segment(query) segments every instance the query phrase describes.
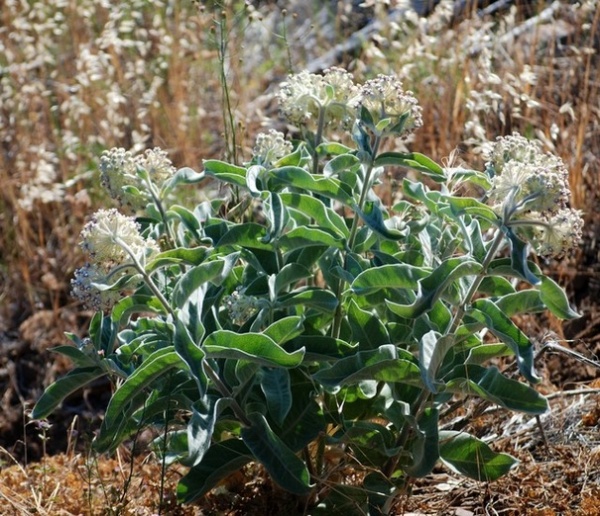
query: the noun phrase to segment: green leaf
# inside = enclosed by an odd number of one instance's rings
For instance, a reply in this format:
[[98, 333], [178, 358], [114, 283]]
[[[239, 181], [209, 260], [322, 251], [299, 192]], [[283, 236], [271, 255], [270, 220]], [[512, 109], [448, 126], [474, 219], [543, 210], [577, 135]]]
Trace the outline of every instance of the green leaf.
[[528, 265], [527, 257], [529, 253], [529, 246], [519, 238], [511, 228], [505, 228], [506, 235], [511, 245], [511, 263], [512, 267], [520, 276], [524, 278], [533, 285], [537, 285], [540, 283], [540, 279], [532, 273]]
[[447, 179], [443, 168], [428, 157], [422, 154], [416, 152], [410, 153], [386, 152], [378, 155], [373, 166], [384, 166], [391, 165], [400, 166], [416, 170], [425, 174], [438, 182], [445, 182]]
[[198, 401], [193, 404], [191, 408], [192, 414], [187, 426], [188, 455], [182, 462], [187, 466], [197, 466], [202, 460], [204, 456], [210, 447], [218, 411], [218, 402], [211, 401], [207, 396], [203, 399]]
[[253, 249], [273, 250], [272, 244], [265, 241], [267, 235], [266, 228], [256, 223], [244, 223], [242, 224], [237, 224], [232, 227], [223, 235], [215, 246], [216, 248], [232, 246], [238, 246]]
[[[55, 352], [67, 357], [72, 360], [75, 366], [81, 368], [93, 368], [98, 367], [98, 363], [100, 359], [93, 356], [72, 345], [62, 345], [49, 349], [53, 352]], [[91, 350], [94, 354], [93, 346], [89, 346], [93, 349]]]
[[203, 347], [208, 356], [215, 358], [231, 358], [241, 360], [247, 360], [267, 366], [283, 367], [287, 368], [296, 367], [302, 362], [304, 355], [304, 349], [300, 349], [291, 353], [287, 352], [266, 335], [255, 333], [248, 333], [240, 334], [226, 330], [219, 330], [212, 333], [205, 339]]
[[391, 288], [416, 290], [418, 284], [418, 280], [429, 274], [426, 270], [407, 264], [390, 264], [368, 269], [358, 275], [352, 283], [351, 288], [356, 295], [363, 295], [380, 290]]
[[226, 262], [222, 260], [213, 260], [215, 261], [206, 262], [194, 267], [181, 276], [174, 288], [173, 293], [173, 301], [176, 307], [183, 307], [188, 298], [194, 294], [203, 284], [217, 277], [223, 270]]
[[351, 299], [347, 312], [348, 318], [352, 331], [352, 339], [359, 342], [359, 349], [362, 351], [376, 349], [382, 345], [391, 343], [390, 337], [384, 325], [379, 318], [372, 314], [359, 308], [355, 301]]
[[429, 331], [420, 339], [419, 350], [419, 359], [423, 380], [428, 389], [433, 393], [437, 393], [441, 383], [437, 378], [437, 374], [442, 363], [447, 353], [455, 343], [455, 337], [453, 334], [441, 335], [437, 332], [433, 331]]
[[322, 228], [330, 231], [342, 238], [347, 238], [349, 235], [349, 230], [343, 218], [330, 208], [326, 207], [321, 200], [306, 194], [296, 193], [281, 193], [280, 195], [283, 202], [289, 209], [296, 210], [313, 219], [316, 225]]
[[230, 183], [245, 188], [247, 187], [246, 182], [246, 169], [229, 163], [217, 160], [203, 160], [204, 169], [205, 173], [218, 179], [224, 182]]
[[201, 237], [199, 233], [201, 226], [200, 222], [194, 213], [186, 207], [177, 205], [171, 205], [167, 212], [167, 217], [170, 219], [176, 219], [180, 221], [194, 237], [199, 239]]
[[438, 424], [439, 414], [437, 409], [429, 407], [425, 409], [419, 418], [418, 425], [415, 438], [410, 442], [409, 447], [412, 457], [411, 463], [403, 468], [405, 472], [411, 476], [418, 478], [430, 474], [439, 458], [439, 445]]
[[283, 422], [287, 416], [292, 406], [292, 394], [291, 389], [290, 374], [288, 370], [279, 368], [263, 368], [260, 373], [260, 385], [265, 397], [269, 414], [278, 425], [282, 426]]
[[326, 163], [323, 172], [326, 177], [336, 176], [343, 172], [349, 171], [351, 172], [355, 172], [359, 169], [361, 164], [359, 159], [354, 154], [343, 154], [335, 157]]
[[335, 142], [324, 142], [319, 145], [316, 149], [319, 155], [323, 156], [328, 155], [333, 155], [335, 156], [343, 154], [349, 154], [352, 150], [351, 148], [339, 143]]
[[467, 358], [464, 363], [468, 365], [472, 364], [476, 365], [480, 365], [493, 358], [510, 356], [512, 352], [506, 344], [502, 343], [493, 343], [491, 344], [484, 344], [476, 346], [470, 349]]
[[572, 309], [569, 305], [568, 299], [564, 290], [555, 282], [550, 278], [546, 276], [542, 276], [541, 280], [541, 284], [539, 288], [541, 300], [555, 316], [561, 319], [573, 319], [581, 317], [581, 315]]
[[115, 327], [119, 327], [131, 314], [144, 312], [147, 313], [165, 313], [165, 308], [159, 300], [154, 296], [136, 294], [122, 299], [114, 306], [111, 314]]
[[271, 338], [276, 343], [280, 345], [302, 334], [304, 328], [303, 323], [303, 318], [300, 316], [288, 316], [276, 321], [263, 331], [263, 334]]
[[497, 299], [495, 302], [498, 308], [508, 317], [513, 317], [514, 315], [541, 312], [545, 310], [546, 306], [542, 301], [539, 290], [527, 289], [505, 295]]
[[156, 380], [172, 369], [177, 368], [182, 369], [187, 367], [179, 355], [175, 352], [173, 347], [168, 347], [154, 352], [138, 367], [114, 393], [110, 401], [105, 414], [104, 425], [109, 428], [122, 419], [127, 405], [135, 396], [139, 395]]
[[482, 269], [482, 265], [466, 256], [448, 258], [429, 275], [419, 280], [419, 294], [414, 302], [409, 305], [403, 305], [389, 301], [386, 303], [389, 309], [396, 314], [404, 318], [414, 319], [432, 308], [436, 301], [441, 297], [454, 281], [466, 276], [477, 275]]
[[452, 181], [466, 181], [481, 187], [482, 188], [487, 191], [493, 186], [490, 181], [488, 175], [479, 171], [457, 168], [446, 169], [447, 176], [448, 174]]
[[499, 218], [498, 216], [491, 207], [471, 197], [464, 197], [444, 196], [445, 201], [451, 206], [453, 213], [458, 215], [467, 214], [485, 220], [494, 224], [499, 223]]
[[279, 239], [287, 223], [288, 218], [286, 209], [282, 202], [281, 197], [276, 193], [270, 191], [268, 201], [264, 203], [265, 210], [264, 211], [269, 223], [269, 232], [264, 238], [266, 243]]
[[412, 355], [389, 344], [370, 351], [361, 351], [351, 356], [337, 360], [332, 366], [322, 369], [312, 376], [325, 387], [336, 388], [348, 385], [355, 385], [364, 380], [371, 380], [406, 383], [413, 385], [422, 386], [420, 371], [418, 367], [412, 360]]
[[337, 307], [338, 301], [336, 297], [331, 291], [315, 287], [307, 287], [307, 288], [293, 292], [289, 294], [283, 295], [278, 298], [276, 305], [277, 309], [295, 306], [303, 306], [309, 308], [313, 308], [328, 313], [333, 313]]
[[319, 194], [329, 198], [337, 200], [349, 206], [353, 203], [352, 193], [349, 188], [340, 181], [334, 178], [329, 178], [318, 175], [313, 175], [304, 169], [299, 167], [283, 167], [278, 169], [274, 169], [270, 171], [272, 182], [281, 182], [295, 188]]
[[299, 495], [309, 494], [311, 488], [310, 475], [303, 461], [299, 459], [293, 451], [288, 448], [269, 426], [264, 416], [258, 413], [248, 414], [253, 426], [242, 428], [241, 434], [245, 444], [253, 454], [265, 467], [274, 481], [287, 491]]
[[514, 293], [515, 289], [511, 282], [503, 277], [499, 276], [488, 276], [484, 277], [478, 289], [479, 292], [492, 296], [502, 296]]
[[537, 415], [545, 413], [548, 409], [548, 403], [546, 399], [530, 386], [504, 376], [496, 367], [492, 366], [487, 368], [476, 365], [458, 365], [448, 376], [446, 387], [447, 391], [463, 394], [473, 394], [507, 409]]
[[180, 479], [177, 488], [177, 496], [179, 501], [183, 503], [190, 503], [205, 495], [222, 480], [231, 474], [239, 470], [245, 465], [252, 460], [252, 455], [242, 440], [238, 439], [230, 439], [212, 445], [205, 453], [200, 463], [189, 470], [185, 476]]
[[205, 179], [204, 173], [199, 173], [189, 167], [185, 167], [178, 169], [174, 175], [164, 183], [161, 189], [161, 198], [165, 198], [165, 194], [170, 191], [178, 185], [183, 184], [195, 184]]
[[441, 431], [439, 448], [442, 461], [451, 469], [460, 474], [479, 481], [493, 481], [508, 473], [518, 461], [507, 454], [494, 452], [489, 446], [480, 440], [464, 432], [446, 431]]
[[97, 312], [91, 320], [89, 330], [91, 340], [92, 339], [95, 349], [103, 352], [105, 357], [112, 355], [114, 343], [116, 339], [118, 331], [118, 323], [113, 320], [111, 316], [103, 316], [102, 312]]
[[344, 249], [345, 245], [345, 241], [334, 233], [333, 234], [326, 230], [307, 226], [303, 226], [295, 228], [281, 236], [279, 240], [279, 245], [284, 251], [293, 250], [299, 248], [313, 246], [321, 246], [323, 245], [340, 249]]
[[[200, 396], [204, 396], [207, 385], [207, 379], [202, 367], [202, 363], [204, 359], [205, 355], [204, 351], [194, 342], [182, 321], [178, 319], [175, 325], [175, 331], [173, 339], [174, 349], [181, 358], [188, 366], [196, 382]], [[201, 334], [205, 331], [201, 326]]]
[[68, 396], [94, 380], [105, 375], [106, 371], [99, 367], [88, 367], [84, 368], [76, 368], [71, 371], [48, 387], [37, 402], [30, 416], [34, 419], [41, 419], [45, 418], [53, 412], [62, 402]]
[[355, 204], [354, 208], [356, 212], [367, 225], [370, 228], [382, 237], [391, 240], [399, 240], [405, 237], [407, 233], [393, 229], [389, 229], [384, 222], [383, 211], [377, 202], [366, 202], [363, 211], [357, 206]]
[[150, 261], [146, 267], [146, 272], [150, 273], [160, 268], [168, 266], [181, 264], [192, 265], [198, 265], [205, 260], [209, 253], [208, 249], [204, 247], [191, 248], [193, 249], [183, 248], [178, 248], [169, 250], [158, 254]]
[[252, 165], [247, 169], [246, 176], [246, 185], [250, 192], [253, 197], [260, 197], [262, 189], [262, 184], [259, 188], [259, 176], [267, 170], [262, 165]]
[[534, 384], [540, 381], [535, 373], [533, 359], [533, 345], [529, 339], [523, 333], [493, 302], [488, 299], [479, 299], [472, 303], [472, 307], [467, 313], [465, 317], [465, 323], [469, 319], [473, 319], [487, 327], [494, 335], [508, 345], [516, 356], [519, 370], [527, 380]]
[[277, 294], [289, 286], [313, 276], [312, 272], [307, 268], [302, 265], [295, 263], [288, 263], [278, 272], [275, 281], [275, 291]]

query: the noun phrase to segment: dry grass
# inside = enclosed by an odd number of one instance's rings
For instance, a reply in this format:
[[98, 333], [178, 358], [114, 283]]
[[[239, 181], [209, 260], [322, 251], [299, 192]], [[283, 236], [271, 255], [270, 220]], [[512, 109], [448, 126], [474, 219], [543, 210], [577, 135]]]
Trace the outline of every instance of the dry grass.
[[[45, 2], [5, 1], [0, 17], [0, 334], [17, 334], [26, 339], [40, 312], [73, 330], [84, 327], [87, 315], [69, 298], [69, 280], [81, 259], [77, 251], [78, 234], [85, 219], [106, 200], [97, 184], [96, 161], [102, 150], [116, 145], [137, 150], [158, 145], [168, 151], [175, 165], [199, 168], [201, 159], [236, 155], [243, 161], [260, 126], [278, 124], [271, 91], [290, 69], [300, 72], [359, 26], [345, 1], [332, 10], [320, 2], [290, 1], [285, 13], [267, 2], [243, 9], [242, 2], [185, 2], [132, 0], [121, 4], [90, 0]], [[572, 2], [522, 2], [529, 10], [513, 8], [482, 17], [475, 15], [453, 19], [451, 2], [444, 1], [429, 18], [388, 15], [390, 8], [402, 9], [403, 1], [398, 0], [389, 8], [378, 2], [368, 13], [382, 25], [378, 33], [353, 52], [341, 55], [341, 62], [361, 80], [377, 73], [398, 72], [422, 103], [425, 124], [408, 144], [442, 162], [461, 161], [481, 165], [481, 153], [490, 139], [516, 131], [541, 139], [548, 149], [562, 157], [570, 169], [574, 206], [584, 210], [588, 225], [583, 250], [562, 266], [562, 280], [574, 279], [575, 271], [597, 283], [600, 194], [600, 8], [595, 0]], [[93, 511], [52, 502], [66, 493], [66, 483], [76, 492], [91, 492], [80, 485], [87, 461], [79, 456], [52, 458], [26, 470], [16, 465], [2, 473], [4, 496], [14, 514], [102, 513], [109, 499], [95, 491]], [[39, 490], [39, 473], [63, 469], [74, 470], [73, 476]], [[149, 482], [159, 474], [149, 462], [140, 466], [137, 482]], [[32, 337], [40, 350], [60, 339], [53, 331]], [[232, 110], [223, 112], [221, 71], [225, 71]], [[138, 490], [140, 498], [153, 499], [147, 511], [156, 510], [156, 489]], [[575, 514], [600, 514], [584, 496], [579, 502], [593, 508]], [[129, 507], [146, 507], [137, 497]], [[0, 385], [8, 386], [8, 375], [1, 374]], [[593, 343], [598, 335], [581, 333]], [[121, 466], [106, 462], [107, 471]], [[107, 478], [97, 471], [99, 485]], [[522, 30], [531, 18], [538, 22]], [[31, 484], [33, 492], [20, 489]]]

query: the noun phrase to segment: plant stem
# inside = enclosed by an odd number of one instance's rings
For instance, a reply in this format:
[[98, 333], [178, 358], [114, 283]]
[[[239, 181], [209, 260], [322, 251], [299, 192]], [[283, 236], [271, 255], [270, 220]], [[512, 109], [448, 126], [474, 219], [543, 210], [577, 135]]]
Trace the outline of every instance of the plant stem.
[[324, 127], [326, 110], [327, 110], [326, 106], [319, 105], [319, 111], [317, 131], [315, 135], [313, 151], [313, 174], [318, 174], [319, 170], [319, 164], [317, 148], [321, 143]]
[[169, 246], [172, 249], [176, 247], [176, 241], [170, 226], [161, 200], [159, 194], [155, 190], [153, 183], [147, 178], [147, 183], [148, 189], [151, 195], [155, 205], [160, 213], [162, 219], [165, 226], [166, 236]]
[[213, 382], [215, 386], [222, 396], [231, 400], [231, 407], [236, 416], [245, 426], [249, 427], [253, 425], [246, 416], [245, 412], [235, 399], [227, 387], [220, 379], [215, 371], [205, 359], [202, 364], [204, 371]]
[[498, 228], [494, 239], [492, 242], [482, 263], [482, 270], [475, 278], [463, 300], [454, 316], [447, 334], [453, 334], [457, 329], [461, 322], [466, 310], [467, 305], [471, 302], [472, 298], [475, 294], [487, 274], [488, 267], [494, 258], [504, 239], [504, 233]]
[[175, 321], [176, 315], [173, 309], [162, 293], [156, 285], [148, 273], [147, 273], [135, 254], [121, 238], [117, 237], [114, 241], [118, 244], [125, 250], [131, 259], [135, 268], [143, 277], [144, 281], [154, 294], [165, 309], [172, 317]]
[[[362, 212], [368, 192], [371, 187], [371, 177], [374, 166], [375, 159], [376, 159], [379, 146], [381, 141], [381, 136], [377, 135], [374, 140], [371, 156], [366, 166], [364, 181], [358, 205], [358, 207]], [[348, 241], [348, 248], [351, 252], [354, 246], [358, 228], [359, 217], [358, 213], [355, 213]]]
[[[381, 140], [381, 135], [375, 136], [371, 155], [366, 167], [363, 185], [359, 201], [357, 206], [359, 210], [363, 210], [365, 201], [368, 193], [371, 187], [371, 177], [378, 150]], [[338, 302], [331, 330], [331, 336], [336, 339], [339, 335], [343, 314], [342, 310], [341, 293], [344, 281], [340, 280], [338, 287], [336, 291], [336, 295]], [[359, 214], [355, 211], [348, 241], [347, 252], [352, 252], [355, 242], [358, 230]]]

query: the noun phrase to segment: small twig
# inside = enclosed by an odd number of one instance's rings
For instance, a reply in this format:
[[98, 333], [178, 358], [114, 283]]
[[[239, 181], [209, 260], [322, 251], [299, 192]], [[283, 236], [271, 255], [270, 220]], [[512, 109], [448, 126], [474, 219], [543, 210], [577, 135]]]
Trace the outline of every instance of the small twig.
[[547, 350], [551, 350], [561, 352], [569, 355], [579, 361], [597, 368], [600, 368], [600, 362], [595, 361], [590, 359], [586, 357], [582, 354], [573, 350], [567, 348], [561, 345], [557, 341], [551, 340], [547, 340], [543, 345], [536, 357], [536, 358], [540, 356], [543, 352]]
[[550, 400], [562, 397], [566, 397], [579, 395], [594, 394], [600, 394], [600, 389], [588, 388], [581, 389], [577, 389], [562, 391], [557, 392], [546, 395], [546, 399]]

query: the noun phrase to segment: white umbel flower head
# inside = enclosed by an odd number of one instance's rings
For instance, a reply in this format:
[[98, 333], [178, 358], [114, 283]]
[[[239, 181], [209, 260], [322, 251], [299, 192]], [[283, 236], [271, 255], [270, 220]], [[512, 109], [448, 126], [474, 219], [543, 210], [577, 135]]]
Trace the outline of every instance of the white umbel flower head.
[[83, 302], [89, 308], [95, 310], [110, 310], [125, 294], [124, 290], [130, 290], [137, 287], [141, 278], [137, 275], [151, 257], [160, 251], [154, 239], [143, 237], [140, 232], [140, 226], [133, 218], [123, 215], [115, 209], [110, 210], [100, 210], [94, 214], [92, 220], [85, 225], [82, 231], [82, 249], [88, 253], [90, 261], [83, 267], [77, 270], [72, 281], [72, 294]]
[[570, 196], [568, 180], [568, 171], [560, 158], [542, 151], [540, 144], [515, 134], [498, 138], [488, 156], [487, 169], [491, 176], [492, 188], [488, 194], [492, 204], [506, 213], [516, 214], [517, 213], [536, 212], [552, 214], [567, 207]]
[[527, 163], [535, 163], [543, 153], [539, 142], [528, 139], [514, 132], [512, 135], [498, 137], [487, 156], [488, 160], [487, 165], [488, 169], [492, 169], [496, 175], [502, 174], [505, 164], [512, 162]]
[[394, 76], [380, 75], [368, 81], [363, 85], [359, 96], [356, 100], [356, 105], [359, 110], [366, 109], [372, 120], [372, 126], [381, 134], [405, 135], [422, 126], [422, 120], [421, 107], [411, 91], [405, 91], [401, 81]]
[[75, 270], [74, 278], [71, 281], [72, 295], [81, 301], [87, 309], [98, 311], [108, 311], [124, 296], [120, 290], [100, 290], [93, 284], [106, 284], [108, 281], [107, 271], [103, 268], [95, 264], [87, 262], [82, 268]]
[[253, 296], [244, 295], [238, 288], [232, 294], [224, 298], [224, 303], [228, 311], [231, 321], [236, 325], [241, 326], [246, 322], [257, 312], [259, 307], [257, 298]]
[[119, 206], [127, 206], [134, 211], [141, 209], [146, 205], [147, 201], [146, 197], [140, 194], [134, 193], [129, 189], [124, 187], [134, 187], [139, 190], [140, 185], [140, 181], [137, 175], [137, 167], [134, 156], [131, 152], [121, 148], [114, 148], [104, 151], [100, 159], [100, 178], [102, 186], [106, 189], [111, 197], [119, 202]]
[[[555, 257], [560, 257], [570, 250], [576, 248], [582, 237], [583, 220], [580, 211], [567, 208], [562, 209], [548, 217], [543, 225], [538, 225], [532, 226], [532, 236], [530, 242], [537, 254], [544, 256]], [[527, 217], [533, 219], [537, 215], [533, 213]]]
[[149, 149], [142, 155], [134, 156], [133, 153], [122, 148], [114, 148], [103, 152], [100, 161], [101, 183], [113, 199], [117, 200], [121, 206], [127, 206], [134, 211], [142, 209], [154, 198], [149, 189], [155, 188], [157, 193], [164, 183], [175, 174], [176, 170], [169, 159], [166, 152], [159, 148]]
[[258, 164], [268, 167], [281, 158], [292, 152], [293, 148], [292, 143], [285, 140], [284, 134], [271, 128], [267, 133], [261, 133], [257, 135], [255, 146], [253, 150], [254, 158]]
[[160, 187], [165, 182], [175, 174], [176, 170], [165, 151], [157, 147], [146, 150], [143, 155], [137, 156], [135, 160], [137, 165], [146, 170], [152, 183]]
[[344, 69], [333, 67], [326, 70], [323, 75], [312, 74], [307, 71], [289, 75], [286, 82], [282, 83], [278, 94], [278, 98], [282, 114], [293, 124], [302, 124], [308, 121], [318, 119], [322, 110], [325, 119], [323, 123], [331, 123], [335, 120], [346, 124], [355, 115], [352, 106], [352, 99], [358, 94], [358, 87], [354, 84], [352, 75]]
[[92, 220], [85, 225], [82, 231], [82, 249], [87, 252], [95, 263], [106, 268], [132, 261], [132, 255], [143, 264], [149, 256], [159, 251], [158, 246], [154, 240], [144, 238], [140, 233], [140, 227], [133, 217], [129, 217], [122, 214], [115, 209], [100, 210], [94, 214]]

